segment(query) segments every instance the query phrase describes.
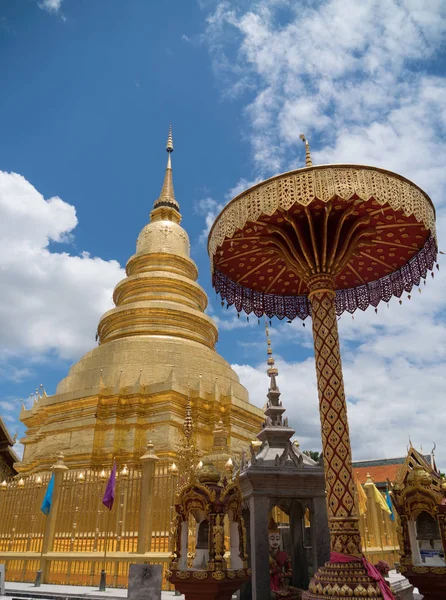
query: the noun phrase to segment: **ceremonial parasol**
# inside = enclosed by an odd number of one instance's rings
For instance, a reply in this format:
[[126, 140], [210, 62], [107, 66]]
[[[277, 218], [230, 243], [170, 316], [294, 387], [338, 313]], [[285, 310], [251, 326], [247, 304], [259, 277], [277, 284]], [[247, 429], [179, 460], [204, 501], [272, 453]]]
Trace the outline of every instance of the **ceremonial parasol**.
[[[401, 297], [404, 292], [410, 293], [435, 265], [437, 253], [434, 206], [426, 193], [406, 178], [381, 168], [346, 164], [313, 166], [308, 143], [302, 134], [306, 149], [306, 167], [273, 177], [254, 186], [235, 197], [218, 215], [209, 234], [208, 245], [214, 287], [229, 306], [234, 304], [238, 312], [290, 319], [312, 317], [314, 343], [331, 543], [332, 562], [317, 573], [310, 586], [307, 598], [327, 597], [324, 582], [331, 590], [336, 572], [346, 572], [340, 556], [361, 557], [361, 545], [355, 494], [337, 322], [337, 317], [345, 311], [365, 310], [370, 304], [376, 309], [381, 301], [388, 302], [392, 296]], [[352, 584], [341, 577], [336, 586]], [[360, 569], [358, 560], [353, 570]]]

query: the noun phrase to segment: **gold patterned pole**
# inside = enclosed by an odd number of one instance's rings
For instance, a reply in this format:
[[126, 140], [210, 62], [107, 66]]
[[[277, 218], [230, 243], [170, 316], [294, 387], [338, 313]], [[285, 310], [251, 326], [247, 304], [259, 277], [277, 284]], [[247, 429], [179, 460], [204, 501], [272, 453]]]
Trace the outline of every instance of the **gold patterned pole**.
[[355, 501], [355, 487], [351, 462], [351, 450], [340, 351], [339, 337], [335, 305], [334, 277], [322, 274], [312, 278], [309, 282], [315, 357], [322, 436], [322, 442], [326, 483], [327, 502], [331, 547], [331, 551], [357, 556], [362, 555], [359, 525], [359, 517]]

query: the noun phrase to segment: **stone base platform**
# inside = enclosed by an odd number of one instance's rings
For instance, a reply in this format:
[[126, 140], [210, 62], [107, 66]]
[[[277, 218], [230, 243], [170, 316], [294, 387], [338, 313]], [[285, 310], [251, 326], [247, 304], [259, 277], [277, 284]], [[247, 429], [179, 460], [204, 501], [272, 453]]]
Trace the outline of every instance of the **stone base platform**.
[[[11, 600], [11, 598], [16, 598], [22, 600], [30, 599], [43, 600], [92, 600], [127, 599], [127, 588], [107, 588], [105, 592], [100, 592], [98, 587], [77, 586], [44, 584], [37, 588], [31, 583], [6, 582], [5, 586], [6, 600]], [[176, 595], [174, 591], [161, 591], [162, 600], [184, 600], [184, 595]]]

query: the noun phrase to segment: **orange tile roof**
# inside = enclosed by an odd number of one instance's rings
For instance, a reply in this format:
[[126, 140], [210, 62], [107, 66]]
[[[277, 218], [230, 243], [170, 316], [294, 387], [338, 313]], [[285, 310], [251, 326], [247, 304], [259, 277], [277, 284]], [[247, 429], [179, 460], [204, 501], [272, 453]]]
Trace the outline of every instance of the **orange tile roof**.
[[355, 476], [361, 484], [365, 483], [367, 478], [367, 474], [369, 474], [375, 484], [385, 484], [388, 478], [391, 482], [395, 480], [398, 470], [401, 466], [401, 464], [387, 464], [385, 465], [369, 466], [359, 467], [353, 466], [353, 471]]

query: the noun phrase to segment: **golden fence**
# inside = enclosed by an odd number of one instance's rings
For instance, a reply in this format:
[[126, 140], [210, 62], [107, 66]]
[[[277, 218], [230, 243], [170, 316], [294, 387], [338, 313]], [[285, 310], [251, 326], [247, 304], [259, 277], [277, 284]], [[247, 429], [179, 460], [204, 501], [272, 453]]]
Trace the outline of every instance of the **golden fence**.
[[49, 479], [49, 475], [42, 477], [34, 476], [12, 480], [0, 484], [0, 553], [9, 552], [22, 552], [41, 553], [45, 526], [45, 516], [40, 509]]
[[[177, 477], [170, 472], [169, 464], [149, 455], [145, 463], [129, 467], [118, 465], [113, 509], [109, 510], [101, 503], [111, 471], [102, 469], [68, 470], [60, 460], [54, 469], [55, 477], [52, 505], [47, 517], [40, 510], [51, 474], [11, 479], [0, 484], [0, 562], [5, 564], [7, 581], [34, 582], [38, 570], [42, 570], [42, 582], [55, 584], [99, 586], [101, 570], [106, 569], [108, 587], [126, 587], [130, 563], [162, 564], [163, 568], [163, 589], [171, 589], [165, 579], [169, 556], [169, 539]], [[140, 494], [145, 480], [146, 495]], [[145, 536], [140, 535], [141, 530], [145, 531]]]

